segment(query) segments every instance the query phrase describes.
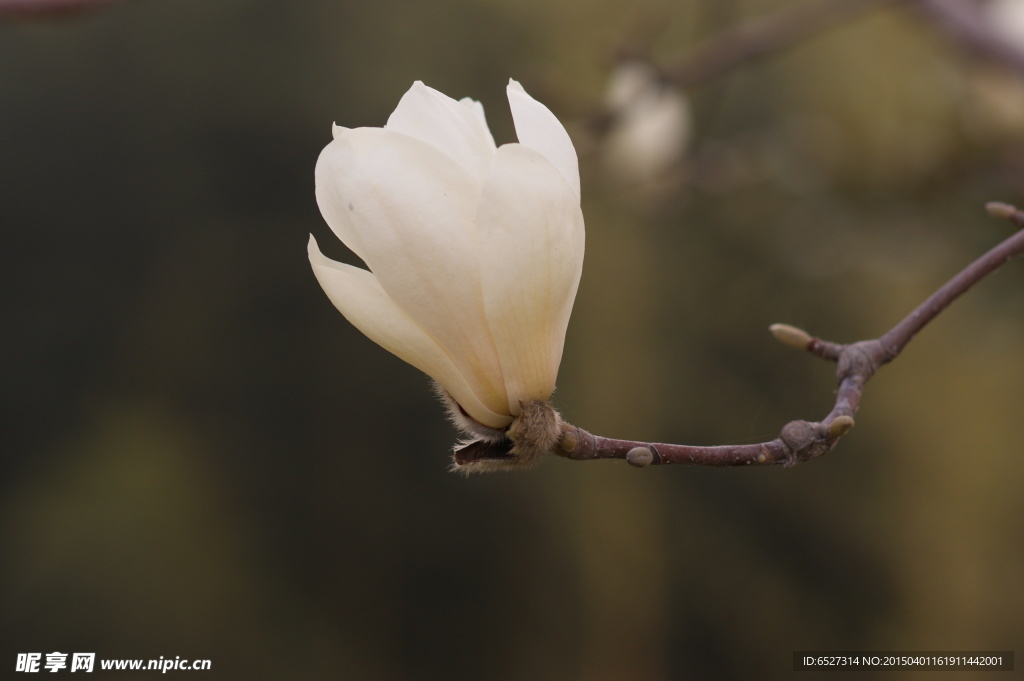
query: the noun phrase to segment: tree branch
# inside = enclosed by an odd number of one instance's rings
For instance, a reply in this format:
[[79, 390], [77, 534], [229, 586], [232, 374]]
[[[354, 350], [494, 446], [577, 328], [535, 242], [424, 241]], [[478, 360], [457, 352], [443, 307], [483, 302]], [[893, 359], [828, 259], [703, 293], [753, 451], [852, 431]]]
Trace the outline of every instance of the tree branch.
[[[777, 12], [747, 22], [719, 33], [668, 64], [660, 64], [649, 56], [647, 49], [630, 48], [621, 50], [620, 60], [641, 60], [651, 65], [662, 82], [684, 90], [721, 75], [752, 60], [783, 51], [830, 29], [838, 27], [845, 21], [882, 3], [907, 2], [912, 0], [815, 0], [791, 9]], [[597, 138], [607, 133], [620, 113], [606, 108], [585, 118], [585, 125]]]
[[822, 0], [755, 20], [720, 34], [693, 50], [676, 64], [664, 67], [662, 73], [665, 80], [684, 88], [714, 77], [755, 58], [783, 50], [824, 31], [838, 26], [844, 21], [876, 4], [896, 0]]
[[[896, 358], [915, 335], [943, 311], [948, 305], [978, 282], [1014, 257], [1024, 253], [1024, 229], [1021, 229], [966, 267], [881, 337], [845, 345], [824, 341], [792, 326], [776, 324], [769, 329], [779, 341], [836, 363], [838, 387], [833, 410], [819, 422], [796, 420], [786, 424], [777, 438], [768, 442], [742, 445], [710, 446], [693, 446], [620, 440], [597, 436], [570, 424], [564, 424], [558, 455], [574, 460], [623, 459], [635, 466], [678, 464], [713, 466], [767, 465], [779, 464], [789, 466], [827, 454], [852, 427], [865, 385], [880, 367]], [[993, 216], [1009, 220], [1019, 228], [1024, 226], [1024, 212], [1006, 204], [990, 203], [985, 207]]]
[[970, 0], [821, 0], [754, 20], [719, 34], [675, 63], [662, 68], [663, 79], [685, 89], [720, 75], [751, 60], [784, 50], [840, 25], [845, 21], [882, 3], [902, 2], [913, 4], [949, 36], [976, 55], [1001, 64], [1024, 75], [1024, 49], [997, 33], [981, 13], [982, 3]]

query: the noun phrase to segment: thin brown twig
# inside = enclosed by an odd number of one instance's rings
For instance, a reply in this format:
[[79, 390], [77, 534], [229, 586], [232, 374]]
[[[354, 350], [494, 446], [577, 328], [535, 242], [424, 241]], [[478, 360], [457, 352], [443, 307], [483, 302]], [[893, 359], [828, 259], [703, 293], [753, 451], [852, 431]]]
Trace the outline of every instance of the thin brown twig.
[[[880, 367], [896, 358], [916, 334], [935, 318], [953, 301], [985, 277], [1013, 258], [1024, 252], [1024, 229], [1021, 229], [963, 269], [891, 329], [878, 338], [842, 345], [815, 338], [800, 329], [786, 325], [772, 325], [771, 332], [783, 343], [803, 349], [823, 359], [837, 362], [838, 387], [834, 407], [825, 418], [817, 422], [798, 420], [785, 424], [776, 440], [754, 444], [718, 446], [693, 446], [612, 439], [594, 435], [576, 426], [565, 424], [558, 454], [573, 460], [622, 459], [637, 467], [661, 464], [683, 464], [713, 466], [767, 465], [780, 464], [788, 466], [818, 457], [829, 452], [852, 427], [865, 385]], [[1006, 204], [992, 203], [986, 206], [991, 215], [1009, 220], [1018, 227], [1024, 227], [1024, 212]]]

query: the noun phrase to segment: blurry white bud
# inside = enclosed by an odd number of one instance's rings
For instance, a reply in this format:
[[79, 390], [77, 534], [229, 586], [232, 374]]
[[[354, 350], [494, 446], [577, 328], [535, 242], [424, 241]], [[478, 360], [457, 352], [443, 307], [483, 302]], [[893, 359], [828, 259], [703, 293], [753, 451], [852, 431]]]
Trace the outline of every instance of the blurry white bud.
[[[1024, 134], [1024, 87], [1018, 74], [1003, 68], [974, 68], [963, 81], [964, 95], [959, 99], [966, 131], [976, 140], [983, 143], [1001, 145], [1009, 139], [1020, 139]], [[995, 36], [1024, 53], [1024, 0], [989, 0], [981, 6], [981, 15]]]
[[604, 141], [604, 161], [613, 177], [625, 184], [642, 185], [656, 182], [678, 166], [686, 150], [691, 133], [691, 115], [688, 100], [680, 90], [662, 80], [654, 67], [646, 62], [638, 60], [626, 60], [618, 63], [611, 71], [605, 97], [605, 108], [613, 120]]
[[417, 81], [403, 97], [384, 128], [334, 129], [334, 140], [321, 153], [316, 168], [316, 197], [323, 216], [336, 235], [365, 262], [370, 271], [326, 259], [311, 236], [308, 251], [315, 276], [331, 300], [349, 321], [372, 340], [433, 378], [455, 403], [451, 410], [472, 420], [464, 430], [498, 440], [527, 404], [546, 401], [553, 392], [567, 326], [582, 270], [584, 235], [577, 157], [570, 138], [554, 115], [511, 80], [507, 92], [519, 142], [496, 147], [479, 102], [467, 98], [457, 101]]
[[989, 0], [982, 9], [985, 19], [994, 31], [1009, 42], [1024, 50], [1024, 0]]

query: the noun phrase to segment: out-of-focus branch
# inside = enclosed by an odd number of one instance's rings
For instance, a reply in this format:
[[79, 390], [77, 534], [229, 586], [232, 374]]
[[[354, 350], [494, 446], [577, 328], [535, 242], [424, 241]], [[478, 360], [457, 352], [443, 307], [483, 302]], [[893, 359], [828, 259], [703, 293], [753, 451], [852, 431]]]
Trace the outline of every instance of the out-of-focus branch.
[[1015, 44], [997, 32], [981, 13], [981, 3], [968, 0], [916, 0], [920, 9], [929, 16], [950, 36], [976, 55], [1001, 64], [1024, 76], [1024, 48]]
[[[797, 328], [778, 324], [771, 327], [772, 334], [782, 342], [836, 363], [838, 387], [833, 410], [819, 422], [798, 420], [785, 424], [776, 440], [754, 444], [718, 446], [692, 446], [619, 440], [594, 435], [580, 428], [565, 423], [558, 455], [574, 460], [623, 459], [637, 467], [655, 464], [682, 464], [714, 466], [764, 465], [781, 464], [788, 466], [818, 457], [829, 452], [852, 427], [865, 385], [881, 366], [895, 359], [915, 335], [957, 298], [978, 282], [1014, 257], [1024, 253], [1024, 228], [1014, 234], [966, 267], [881, 337], [845, 345], [820, 340]], [[992, 203], [986, 206], [991, 215], [1009, 220], [1018, 227], [1024, 227], [1024, 212], [1006, 204]]]
[[663, 75], [666, 81], [685, 88], [714, 77], [756, 58], [780, 51], [837, 26], [854, 16], [877, 5], [902, 0], [818, 0], [790, 10], [782, 11], [723, 32], [690, 52], [675, 63], [663, 67]]
[[[685, 91], [702, 82], [724, 74], [755, 59], [775, 54], [838, 26], [859, 14], [879, 5], [911, 0], [812, 0], [795, 8], [781, 11], [752, 20], [721, 32], [677, 58], [660, 63], [650, 57], [646, 49], [635, 47], [620, 50], [619, 61], [639, 61], [650, 65], [656, 84]], [[608, 107], [607, 102], [604, 109], [590, 115], [583, 124], [592, 137], [589, 141], [593, 145], [614, 127], [623, 112]]]
[[[880, 5], [898, 3], [916, 8], [958, 43], [977, 55], [1006, 66], [1024, 76], [1024, 48], [1000, 34], [983, 15], [982, 4], [976, 0], [813, 0], [795, 8], [776, 12], [723, 31], [668, 63], [658, 63], [647, 56], [646, 50], [630, 49], [622, 51], [621, 59], [636, 59], [649, 62], [662, 82], [684, 90], [724, 74], [753, 60], [778, 53], [839, 26], [850, 19]], [[603, 111], [590, 117], [586, 124], [597, 135], [605, 134], [614, 122], [616, 111]]]
[[23, 19], [44, 18], [75, 13], [97, 9], [116, 2], [120, 0], [0, 0], [0, 21], [6, 21]]
[[982, 14], [982, 4], [976, 0], [819, 0], [754, 20], [718, 34], [673, 63], [660, 67], [666, 81], [685, 88], [715, 77], [755, 59], [782, 51], [840, 25], [844, 22], [880, 4], [899, 2], [914, 5], [955, 40], [979, 56], [995, 61], [1024, 74], [1024, 49], [997, 32]]

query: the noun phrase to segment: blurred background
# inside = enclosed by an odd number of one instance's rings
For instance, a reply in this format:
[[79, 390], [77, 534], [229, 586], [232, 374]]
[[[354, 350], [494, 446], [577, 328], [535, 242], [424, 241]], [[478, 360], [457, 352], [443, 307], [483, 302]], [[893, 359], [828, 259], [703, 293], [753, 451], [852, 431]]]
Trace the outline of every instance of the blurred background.
[[[834, 367], [777, 344], [765, 329], [783, 321], [840, 343], [876, 336], [1011, 229], [982, 211], [985, 201], [1024, 202], [1024, 79], [998, 63], [978, 61], [912, 2], [882, 3], [812, 37], [682, 89], [616, 76], [623, 47], [670, 67], [732, 26], [807, 4], [782, 0], [383, 0], [376, 2], [297, 0], [123, 0], [90, 12], [10, 18], [0, 24], [0, 297], [3, 368], [0, 500], [0, 664], [10, 669], [18, 652], [96, 652], [100, 658], [209, 658], [214, 679], [666, 680], [788, 678], [794, 650], [1009, 650], [1024, 630], [1023, 546], [1024, 264], [1013, 261], [942, 315], [868, 386], [856, 428], [830, 456], [790, 469], [631, 468], [621, 462], [549, 461], [533, 472], [461, 478], [446, 471], [455, 436], [422, 375], [365, 339], [333, 308], [313, 277], [304, 250], [312, 232], [330, 257], [357, 263], [319, 217], [312, 171], [332, 125], [380, 126], [414, 80], [483, 102], [498, 143], [515, 140], [503, 88], [512, 76], [567, 123], [580, 151], [588, 254], [554, 400], [569, 422], [610, 437], [706, 445], [771, 440], [787, 420], [821, 418], [831, 408]], [[659, 114], [630, 147], [629, 134], [593, 120], [648, 97]]]

